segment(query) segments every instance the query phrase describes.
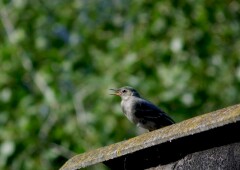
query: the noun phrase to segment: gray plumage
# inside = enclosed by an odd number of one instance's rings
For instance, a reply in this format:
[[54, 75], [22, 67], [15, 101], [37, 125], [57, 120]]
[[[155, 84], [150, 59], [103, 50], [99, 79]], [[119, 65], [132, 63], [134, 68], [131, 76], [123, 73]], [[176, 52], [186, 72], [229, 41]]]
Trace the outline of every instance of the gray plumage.
[[150, 102], [142, 98], [138, 92], [134, 89], [131, 87], [126, 86], [128, 87], [124, 87], [117, 89], [109, 89], [114, 91], [115, 93], [112, 95], [117, 95], [121, 97], [122, 101], [121, 102], [121, 107], [123, 112], [130, 121], [134, 123], [138, 126], [149, 130], [150, 131], [161, 128], [162, 127], [170, 125], [175, 123], [168, 115], [159, 108]]

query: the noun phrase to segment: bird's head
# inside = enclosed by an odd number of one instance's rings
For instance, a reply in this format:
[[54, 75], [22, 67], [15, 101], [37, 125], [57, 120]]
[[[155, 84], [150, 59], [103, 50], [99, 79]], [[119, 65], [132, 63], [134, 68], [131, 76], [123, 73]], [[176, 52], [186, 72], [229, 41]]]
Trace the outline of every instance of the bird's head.
[[126, 87], [122, 87], [118, 89], [109, 89], [115, 92], [114, 93], [110, 95], [116, 95], [121, 97], [123, 99], [121, 100], [126, 100], [131, 96], [140, 97], [139, 93], [133, 88], [128, 86], [124, 86]]

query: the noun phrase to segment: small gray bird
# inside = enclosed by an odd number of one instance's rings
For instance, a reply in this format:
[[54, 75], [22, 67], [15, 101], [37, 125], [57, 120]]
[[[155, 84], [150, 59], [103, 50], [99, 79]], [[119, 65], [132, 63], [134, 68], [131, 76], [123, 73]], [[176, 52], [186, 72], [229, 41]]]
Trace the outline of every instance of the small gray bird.
[[114, 93], [110, 95], [115, 95], [120, 96], [122, 100], [121, 102], [121, 106], [122, 110], [128, 119], [139, 127], [141, 127], [150, 131], [152, 131], [175, 123], [168, 115], [159, 108], [150, 102], [142, 98], [138, 92], [134, 89], [132, 87], [126, 86], [127, 87], [122, 87], [118, 89], [109, 89], [114, 91]]

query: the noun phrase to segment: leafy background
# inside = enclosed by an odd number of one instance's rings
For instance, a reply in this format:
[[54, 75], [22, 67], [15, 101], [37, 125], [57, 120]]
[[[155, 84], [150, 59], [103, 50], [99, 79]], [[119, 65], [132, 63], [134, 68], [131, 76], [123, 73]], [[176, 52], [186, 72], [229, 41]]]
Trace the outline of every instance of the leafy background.
[[62, 166], [65, 161], [76, 153], [80, 153], [130, 138], [143, 133], [123, 116], [119, 105], [120, 99], [109, 95], [108, 89], [128, 85], [132, 86], [139, 90], [141, 94], [166, 111], [178, 122], [188, 118], [238, 103], [240, 99], [240, 2], [235, 0], [223, 1], [186, 1], [118, 0], [111, 1], [101, 0], [62, 0], [54, 1], [32, 0], [1, 0], [0, 5], [0, 132], [0, 169], [23, 170], [57, 169]]

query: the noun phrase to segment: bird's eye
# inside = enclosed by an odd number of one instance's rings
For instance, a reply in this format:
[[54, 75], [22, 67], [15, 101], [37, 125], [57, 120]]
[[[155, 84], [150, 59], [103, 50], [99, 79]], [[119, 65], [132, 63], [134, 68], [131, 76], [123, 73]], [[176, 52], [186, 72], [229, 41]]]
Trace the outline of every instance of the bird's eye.
[[126, 90], [122, 90], [122, 93], [128, 92]]

